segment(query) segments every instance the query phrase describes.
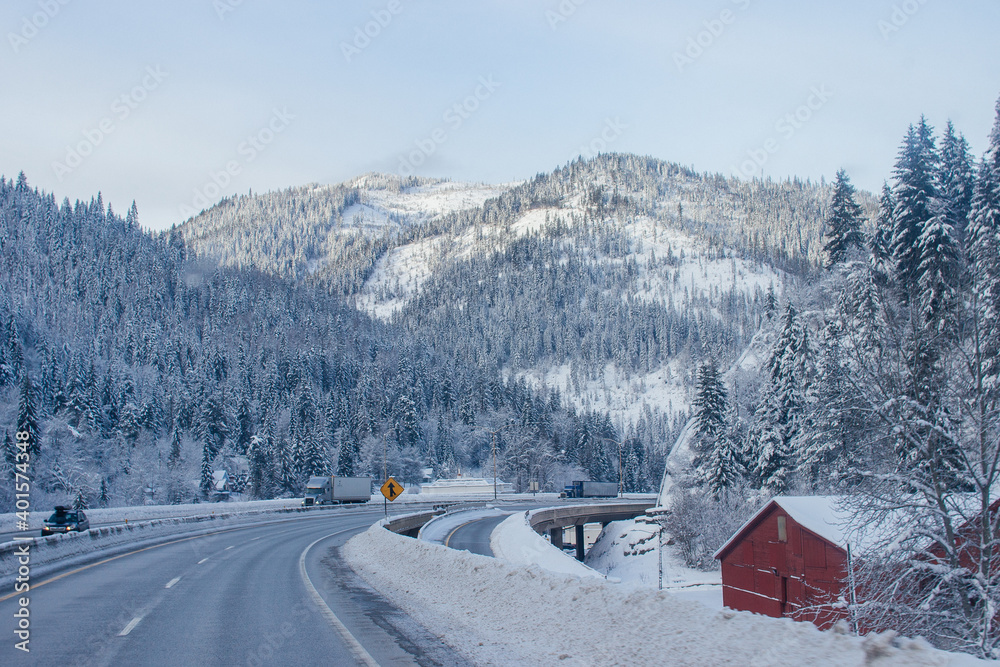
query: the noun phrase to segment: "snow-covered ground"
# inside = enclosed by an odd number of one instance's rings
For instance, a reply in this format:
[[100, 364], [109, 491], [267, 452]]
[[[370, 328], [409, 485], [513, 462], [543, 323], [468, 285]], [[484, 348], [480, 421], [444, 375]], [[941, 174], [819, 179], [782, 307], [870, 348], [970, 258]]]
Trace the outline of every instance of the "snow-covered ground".
[[[659, 583], [658, 524], [643, 518], [613, 522], [607, 525], [586, 558], [586, 565], [604, 574], [612, 581], [617, 581], [624, 585], [658, 589]], [[723, 609], [720, 571], [705, 572], [687, 567], [673, 546], [664, 544], [662, 549], [663, 587], [682, 599], [696, 600], [714, 609]]]
[[607, 582], [599, 578], [550, 573], [537, 566], [526, 567], [397, 535], [377, 525], [349, 541], [341, 552], [346, 561], [378, 591], [478, 665], [740, 665], [963, 665], [986, 664], [967, 656], [949, 654], [934, 650], [922, 640], [897, 639], [891, 634], [862, 638], [832, 631], [822, 632], [810, 624], [726, 610], [720, 611], [670, 593]]

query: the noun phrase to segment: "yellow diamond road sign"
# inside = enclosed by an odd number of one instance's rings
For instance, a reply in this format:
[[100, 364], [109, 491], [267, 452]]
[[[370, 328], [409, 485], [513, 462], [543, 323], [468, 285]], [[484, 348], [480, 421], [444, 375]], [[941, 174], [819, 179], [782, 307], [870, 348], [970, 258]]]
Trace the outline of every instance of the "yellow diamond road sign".
[[381, 493], [390, 501], [394, 501], [404, 490], [402, 486], [391, 477], [381, 486]]

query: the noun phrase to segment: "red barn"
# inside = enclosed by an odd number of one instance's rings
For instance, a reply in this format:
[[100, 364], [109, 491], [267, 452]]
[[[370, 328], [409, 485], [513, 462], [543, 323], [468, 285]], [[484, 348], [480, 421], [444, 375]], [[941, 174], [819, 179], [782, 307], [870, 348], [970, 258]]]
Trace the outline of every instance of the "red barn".
[[714, 556], [721, 561], [724, 605], [733, 609], [745, 610], [769, 616], [811, 621], [824, 630], [848, 615], [842, 582], [846, 579], [848, 554], [842, 526], [846, 524], [846, 517], [838, 510], [840, 497], [803, 497], [779, 496], [771, 500], [748, 521]]

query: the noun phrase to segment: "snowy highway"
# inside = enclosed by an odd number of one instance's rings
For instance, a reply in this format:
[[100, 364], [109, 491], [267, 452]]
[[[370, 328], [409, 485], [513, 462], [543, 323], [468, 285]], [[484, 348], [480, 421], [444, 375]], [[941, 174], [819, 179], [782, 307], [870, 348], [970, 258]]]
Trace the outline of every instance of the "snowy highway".
[[[0, 664], [163, 665], [192, 664], [414, 664], [418, 657], [425, 663], [464, 664], [462, 659], [366, 586], [338, 558], [338, 547], [379, 519], [382, 509], [345, 512], [328, 512], [227, 529], [196, 537], [180, 536], [165, 543], [62, 572], [34, 582], [30, 594], [31, 633], [30, 654], [15, 649], [11, 640], [0, 647]], [[0, 599], [5, 637], [13, 637], [17, 599], [9, 593]]]

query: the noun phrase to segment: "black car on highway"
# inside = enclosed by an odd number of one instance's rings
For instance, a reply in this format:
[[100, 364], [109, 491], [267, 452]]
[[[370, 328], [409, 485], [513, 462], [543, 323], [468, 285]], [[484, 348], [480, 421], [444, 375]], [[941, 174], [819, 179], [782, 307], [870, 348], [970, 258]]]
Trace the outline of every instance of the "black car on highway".
[[61, 533], [67, 533], [73, 531], [85, 531], [89, 529], [89, 521], [82, 510], [77, 510], [69, 509], [63, 506], [56, 506], [54, 512], [44, 523], [40, 534], [44, 536]]

